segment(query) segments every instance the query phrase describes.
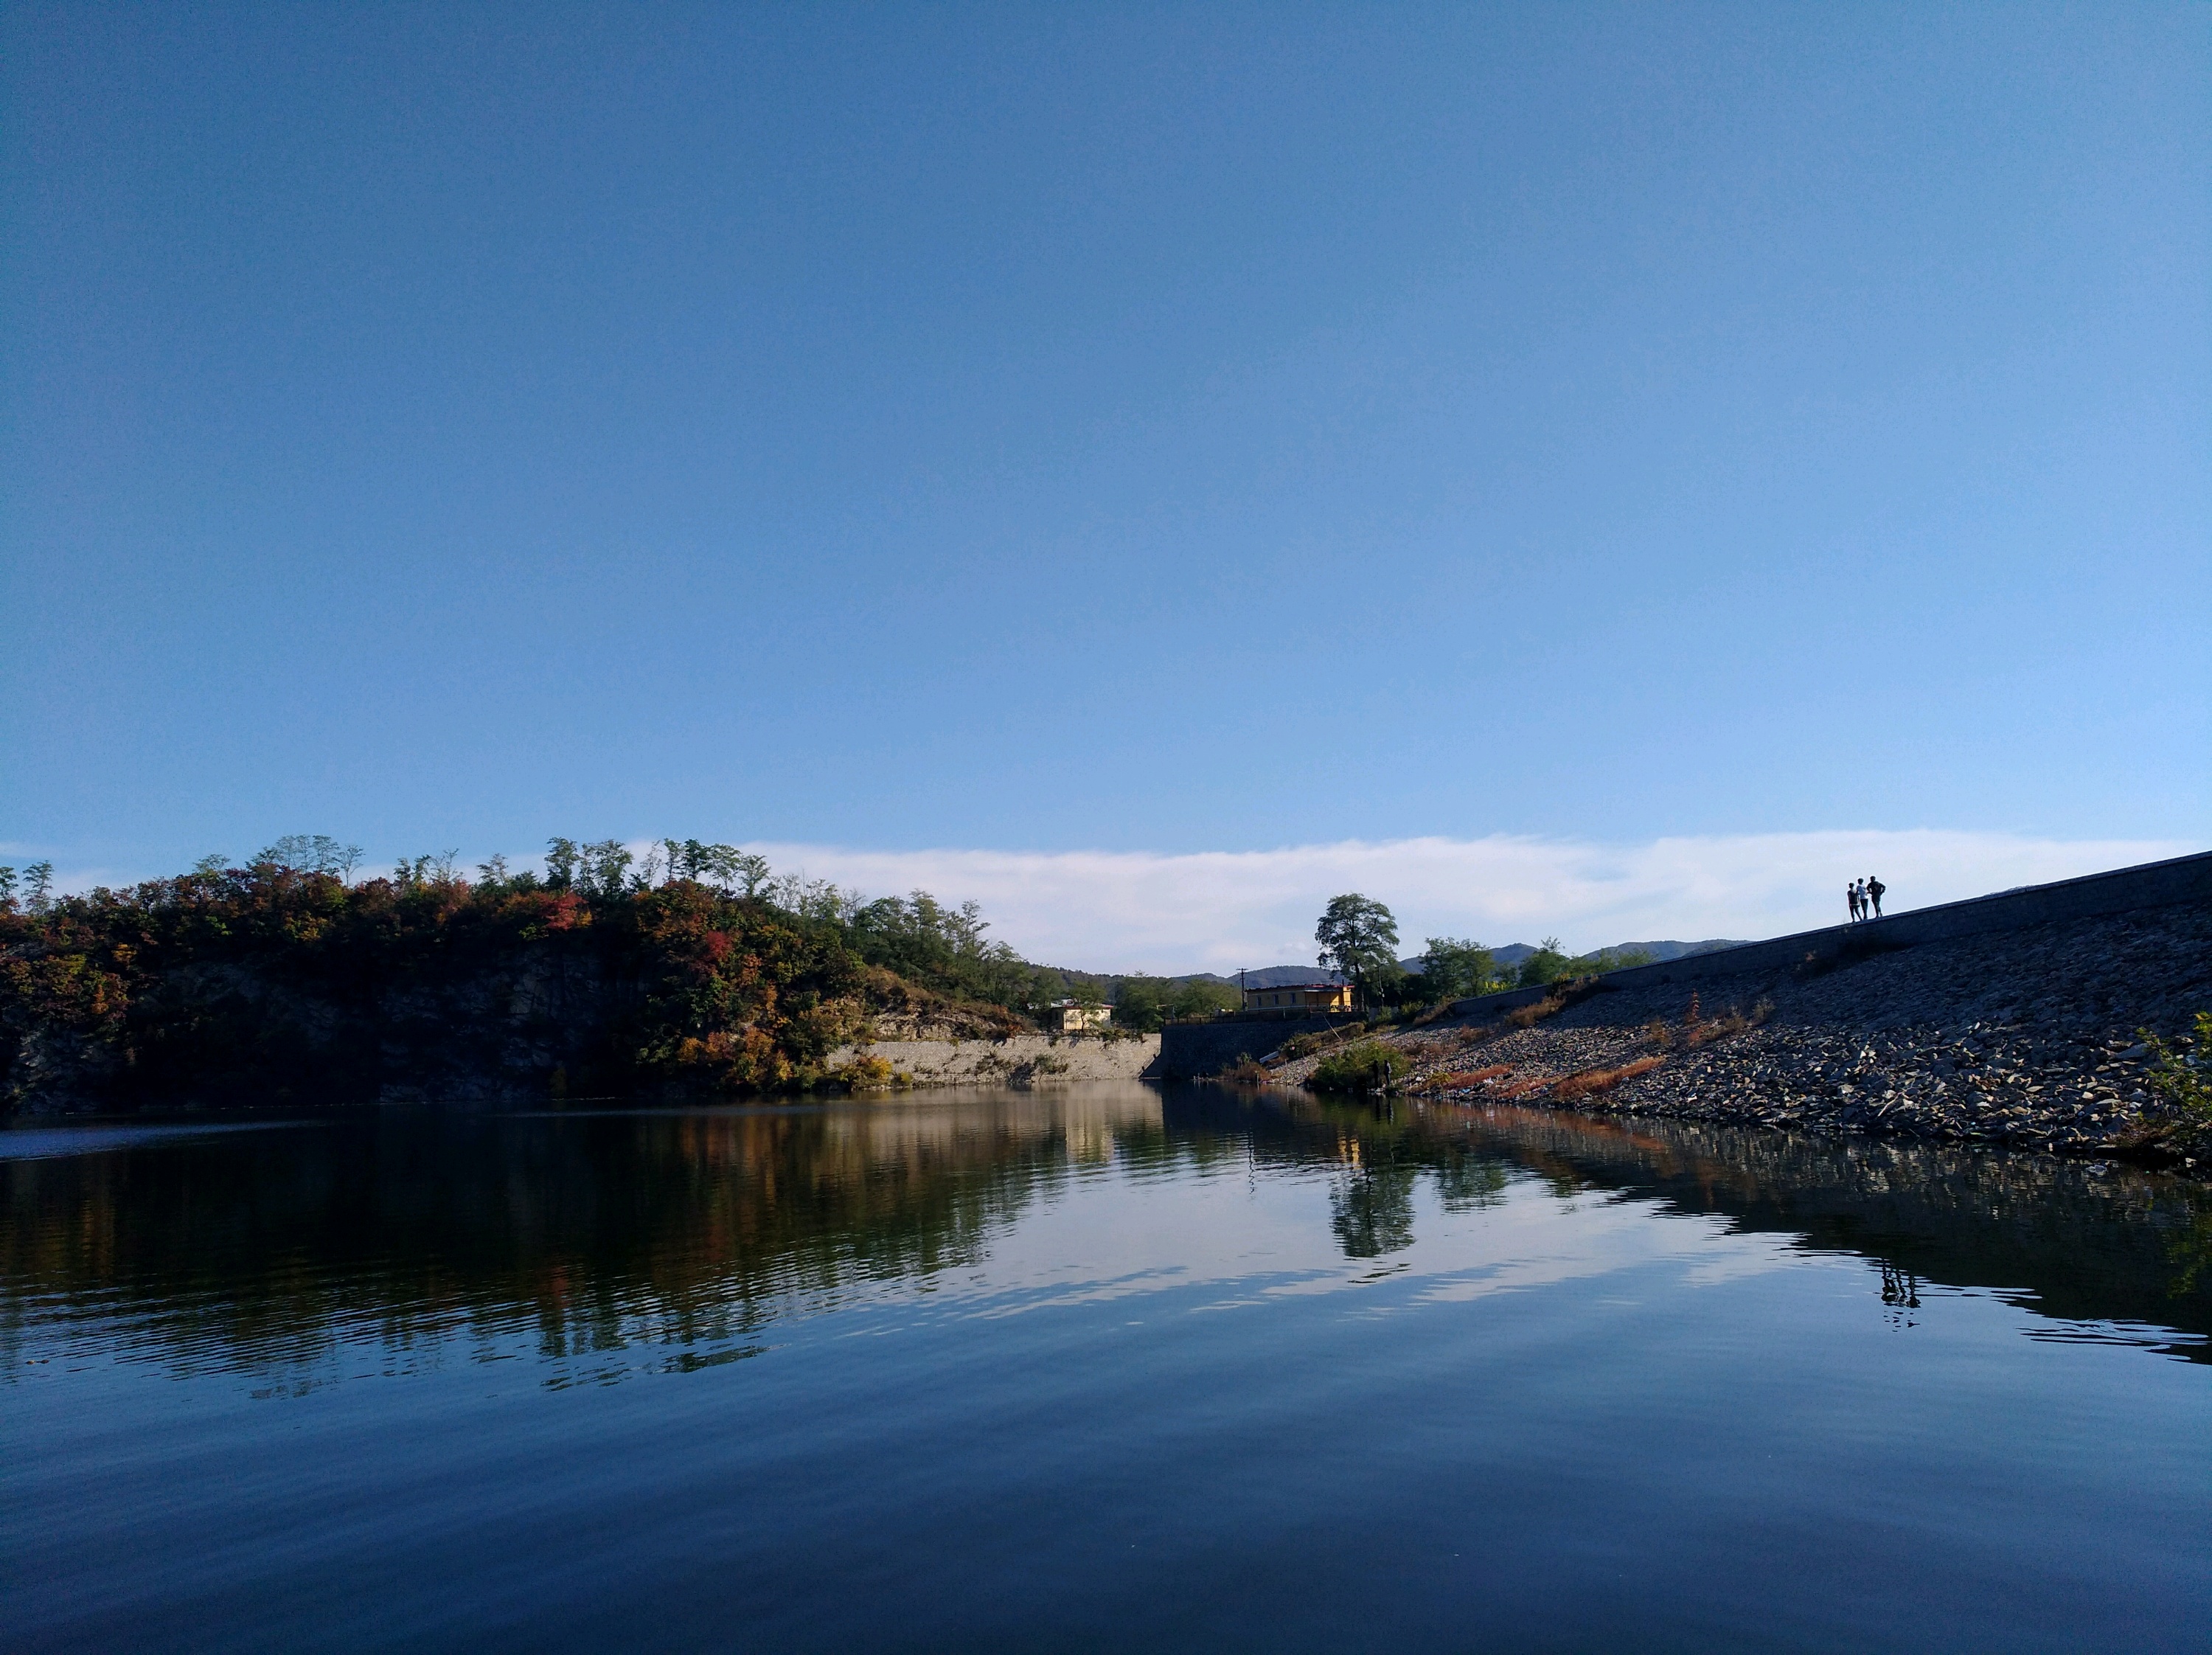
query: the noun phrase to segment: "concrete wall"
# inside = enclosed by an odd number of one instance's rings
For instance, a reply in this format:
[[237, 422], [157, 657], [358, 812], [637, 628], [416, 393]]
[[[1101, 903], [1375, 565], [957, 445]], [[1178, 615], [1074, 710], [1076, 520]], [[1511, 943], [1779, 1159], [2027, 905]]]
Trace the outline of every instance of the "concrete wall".
[[1245, 1057], [1260, 1058], [1296, 1035], [1357, 1021], [1354, 1014], [1340, 1014], [1333, 1018], [1321, 1015], [1262, 1016], [1232, 1016], [1205, 1022], [1170, 1023], [1161, 1031], [1158, 1064], [1148, 1073], [1154, 1079], [1186, 1080], [1218, 1073]]
[[863, 1047], [843, 1047], [830, 1055], [830, 1067], [840, 1066], [863, 1054], [880, 1057], [916, 1085], [993, 1084], [1020, 1086], [1077, 1080], [1137, 1078], [1153, 1071], [1162, 1044], [1158, 1035], [1109, 1039], [1040, 1035], [1013, 1036], [1001, 1040], [945, 1041], [878, 1040]]
[[[1879, 920], [1838, 926], [1606, 973], [1599, 980], [1608, 986], [1632, 989], [1790, 970], [1809, 957], [1832, 960], [1849, 952], [1880, 952], [1927, 942], [2181, 904], [2212, 904], [2212, 851], [2197, 855], [1887, 916]], [[1482, 1016], [1541, 1000], [1547, 990], [1534, 987], [1456, 1001], [1454, 1011]]]

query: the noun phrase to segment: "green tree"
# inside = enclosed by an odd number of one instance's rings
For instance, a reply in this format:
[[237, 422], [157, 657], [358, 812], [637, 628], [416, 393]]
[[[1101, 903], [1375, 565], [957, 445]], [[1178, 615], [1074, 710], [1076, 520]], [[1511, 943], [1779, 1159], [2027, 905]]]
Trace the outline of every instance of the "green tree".
[[1207, 1016], [1218, 1012], [1239, 1009], [1242, 1004], [1240, 993], [1233, 984], [1194, 979], [1179, 983], [1167, 1008], [1172, 1015], [1180, 1018]]
[[1396, 964], [1398, 934], [1394, 916], [1384, 904], [1356, 892], [1340, 895], [1331, 899], [1316, 929], [1315, 940], [1322, 946], [1317, 964], [1340, 972], [1355, 984], [1364, 1001], [1386, 995], [1402, 974]]
[[1177, 981], [1138, 973], [1121, 979], [1115, 989], [1114, 1019], [1115, 1025], [1139, 1032], [1152, 1032], [1170, 1019], [1203, 1017], [1237, 1007], [1241, 999], [1233, 985], [1194, 979]]
[[1020, 980], [1014, 996], [1006, 1002], [1016, 1008], [1035, 1014], [1066, 996], [1068, 985], [1063, 973], [1048, 967], [1031, 967]]
[[343, 844], [327, 835], [295, 835], [284, 836], [256, 854], [252, 865], [272, 865], [301, 872], [323, 873], [349, 880], [352, 871], [360, 865], [365, 854], [361, 846]]
[[1479, 995], [1488, 989], [1494, 968], [1492, 952], [1470, 939], [1429, 937], [1421, 958], [1423, 967], [1421, 989], [1423, 998], [1435, 1004]]
[[581, 861], [581, 854], [576, 842], [569, 838], [556, 837], [549, 839], [546, 861], [548, 885], [556, 890], [566, 890], [573, 885]]
[[1123, 978], [1115, 989], [1114, 1020], [1118, 1026], [1141, 1033], [1158, 1030], [1164, 1018], [1173, 986], [1162, 979], [1141, 974]]
[[1518, 985], [1525, 987], [1548, 984], [1569, 974], [1573, 962], [1562, 950], [1559, 940], [1555, 936], [1544, 939], [1535, 952], [1521, 963], [1516, 974]]
[[621, 894], [627, 886], [626, 875], [635, 859], [632, 855], [619, 841], [610, 839], [581, 846], [581, 879], [594, 894], [608, 898]]
[[[828, 880], [806, 879], [796, 873], [769, 879], [758, 891], [769, 903], [802, 918], [850, 926], [859, 922], [863, 908], [858, 891], [846, 891]], [[881, 899], [897, 905], [897, 898]], [[933, 906], [935, 898], [927, 898]]]
[[765, 859], [754, 853], [743, 852], [730, 845], [687, 839], [680, 842], [672, 839], [665, 841], [671, 877], [696, 880], [725, 893], [751, 897], [770, 879], [770, 869]]
[[[1039, 973], [1005, 945], [984, 940], [988, 923], [973, 901], [954, 909], [919, 889], [905, 897], [884, 897], [864, 904], [833, 885], [787, 879], [777, 881], [771, 899], [793, 912], [844, 927], [848, 946], [867, 963], [892, 970], [908, 981], [942, 993], [1011, 1007], [1036, 1005]], [[1054, 974], [1053, 998], [1063, 992]]]

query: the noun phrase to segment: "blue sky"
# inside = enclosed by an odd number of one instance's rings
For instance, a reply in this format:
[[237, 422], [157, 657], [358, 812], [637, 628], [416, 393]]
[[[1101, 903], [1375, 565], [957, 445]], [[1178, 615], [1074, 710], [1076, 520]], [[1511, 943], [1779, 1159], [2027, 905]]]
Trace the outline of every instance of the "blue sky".
[[24, 6], [1, 15], [0, 345], [0, 845], [93, 878], [149, 874], [292, 831], [337, 833], [374, 853], [532, 851], [549, 836], [680, 835], [849, 851], [1197, 854], [1435, 838], [1601, 845], [1928, 831], [2014, 844], [2212, 843], [2212, 12], [2202, 7], [196, 9]]

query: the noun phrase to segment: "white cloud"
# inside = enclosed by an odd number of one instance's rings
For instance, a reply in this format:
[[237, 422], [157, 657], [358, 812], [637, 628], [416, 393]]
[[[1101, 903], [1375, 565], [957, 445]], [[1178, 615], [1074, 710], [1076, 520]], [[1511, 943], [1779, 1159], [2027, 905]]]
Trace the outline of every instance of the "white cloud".
[[873, 895], [925, 888], [948, 900], [978, 900], [998, 937], [1030, 959], [1071, 966], [1176, 972], [1310, 961], [1314, 920], [1331, 895], [1358, 889], [1392, 907], [1409, 953], [1429, 934], [1468, 935], [1492, 945], [1559, 936], [1576, 952], [1631, 940], [1765, 937], [1843, 921], [1843, 887], [1852, 876], [1880, 873], [1889, 912], [2189, 853], [2202, 846], [2164, 841], [2056, 841], [1990, 832], [1838, 831], [1672, 838], [1626, 846], [1498, 836], [1471, 841], [1429, 838], [1181, 855], [943, 849], [893, 852], [785, 843], [753, 844], [781, 872], [799, 871]]

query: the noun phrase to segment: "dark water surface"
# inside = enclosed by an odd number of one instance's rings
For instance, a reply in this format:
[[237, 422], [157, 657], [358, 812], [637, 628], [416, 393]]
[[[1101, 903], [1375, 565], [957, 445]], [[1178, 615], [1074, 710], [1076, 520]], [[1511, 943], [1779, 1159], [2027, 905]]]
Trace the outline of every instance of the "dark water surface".
[[2038, 1158], [1511, 1111], [1370, 1113], [1105, 1083], [1039, 1095], [980, 1092], [823, 1108], [503, 1116], [415, 1110], [302, 1123], [40, 1128], [0, 1132], [0, 1641], [10, 1649], [2191, 1649], [2212, 1642], [2212, 1196], [2176, 1180]]

